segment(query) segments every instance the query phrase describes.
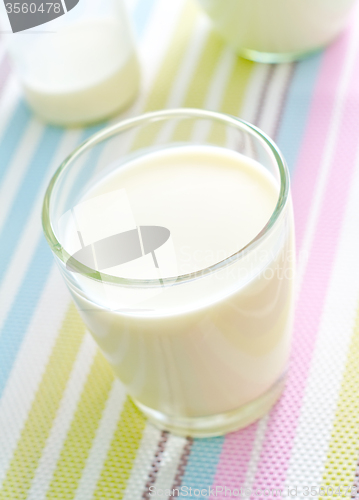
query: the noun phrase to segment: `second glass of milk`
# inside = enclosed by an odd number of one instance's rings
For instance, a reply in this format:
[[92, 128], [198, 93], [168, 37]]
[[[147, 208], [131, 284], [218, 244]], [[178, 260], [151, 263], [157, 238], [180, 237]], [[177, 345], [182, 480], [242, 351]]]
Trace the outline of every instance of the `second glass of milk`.
[[294, 230], [288, 171], [284, 159], [275, 144], [256, 128], [231, 116], [200, 110], [183, 109], [156, 112], [122, 122], [96, 134], [75, 151], [57, 171], [48, 188], [43, 207], [43, 227], [48, 242], [83, 320], [115, 372], [141, 411], [157, 426], [181, 435], [214, 436], [243, 427], [264, 415], [276, 402], [284, 387], [290, 348], [293, 314], [293, 277], [295, 265]]
[[[94, 123], [115, 114], [132, 103], [137, 94], [139, 86], [139, 65], [127, 13], [122, 0], [66, 0], [60, 1], [52, 3], [35, 3], [7, 4], [8, 18], [6, 12], [2, 12], [2, 23], [7, 32], [4, 36], [28, 102], [37, 115], [51, 124], [69, 126], [78, 126]], [[12, 30], [21, 24], [16, 16], [23, 16], [23, 23], [36, 23], [36, 15], [40, 22], [44, 10], [52, 19], [44, 24], [12, 33], [9, 20], [13, 20]]]
[[356, 0], [198, 0], [201, 5], [213, 21], [215, 27], [230, 45], [244, 57], [256, 61], [267, 63], [277, 63], [291, 61], [302, 58], [324, 47], [335, 39], [344, 28]]

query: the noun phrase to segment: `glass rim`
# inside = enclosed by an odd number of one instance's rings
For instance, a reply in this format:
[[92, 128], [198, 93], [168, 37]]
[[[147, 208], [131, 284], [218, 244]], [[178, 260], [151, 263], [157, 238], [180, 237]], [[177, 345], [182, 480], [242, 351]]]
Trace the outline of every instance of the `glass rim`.
[[[285, 208], [289, 197], [290, 183], [289, 171], [283, 155], [274, 141], [257, 127], [237, 117], [219, 112], [190, 108], [178, 108], [151, 112], [140, 115], [136, 117], [123, 120], [113, 125], [108, 126], [94, 134], [79, 145], [60, 165], [51, 179], [45, 194], [42, 209], [42, 223], [44, 234], [52, 252], [65, 265], [71, 256], [71, 268], [82, 276], [109, 284], [130, 287], [160, 287], [191, 281], [213, 273], [228, 266], [241, 259], [260, 244], [277, 221]], [[269, 148], [278, 167], [280, 176], [280, 189], [277, 203], [267, 223], [257, 235], [246, 245], [233, 254], [218, 262], [200, 270], [175, 277], [144, 279], [134, 279], [113, 276], [88, 267], [75, 259], [65, 250], [57, 239], [52, 226], [50, 212], [51, 197], [55, 186], [60, 176], [79, 156], [99, 143], [112, 137], [142, 124], [177, 118], [188, 118], [209, 119], [233, 126], [239, 130], [244, 131], [261, 139]]]

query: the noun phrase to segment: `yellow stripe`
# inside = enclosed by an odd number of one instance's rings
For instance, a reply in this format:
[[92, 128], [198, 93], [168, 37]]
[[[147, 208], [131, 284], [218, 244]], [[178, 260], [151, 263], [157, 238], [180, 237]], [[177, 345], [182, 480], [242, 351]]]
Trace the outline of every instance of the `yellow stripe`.
[[203, 51], [200, 59], [199, 60], [185, 99], [183, 105], [185, 107], [189, 107], [202, 108], [204, 105], [206, 97], [206, 93], [217, 65], [220, 57], [224, 49], [224, 44], [222, 40], [214, 31], [210, 31]]
[[[192, 0], [187, 0], [183, 9], [174, 35], [160, 69], [158, 72], [152, 88], [149, 94], [144, 110], [146, 112], [157, 110], [165, 108], [175, 79], [179, 70], [184, 57], [187, 51], [191, 33], [193, 31], [198, 14], [198, 9]], [[161, 122], [155, 122], [139, 132], [133, 146], [134, 150], [152, 145], [162, 126]]]
[[[336, 488], [341, 487], [342, 495], [334, 495], [344, 497], [345, 489], [352, 486], [358, 464], [359, 446], [359, 374], [359, 309], [358, 309], [355, 327], [351, 343], [346, 367], [340, 393], [339, 400], [329, 447], [329, 451], [325, 465], [325, 470], [322, 483], [325, 488], [332, 486]], [[331, 495], [320, 498], [333, 498]], [[346, 498], [350, 498], [349, 491]]]
[[[209, 35], [201, 56], [198, 62], [183, 104], [183, 107], [197, 108], [204, 108], [207, 91], [220, 57], [224, 49], [224, 43], [215, 32], [211, 31]], [[174, 134], [174, 139], [177, 141], [186, 141], [190, 138], [192, 130], [192, 126], [187, 120], [179, 123]]]
[[141, 441], [146, 422], [129, 397], [126, 402], [118, 425], [111, 444], [94, 496], [94, 500], [102, 500], [106, 498], [114, 498], [121, 500], [123, 497], [137, 451]]
[[[238, 116], [243, 105], [246, 90], [254, 68], [254, 63], [252, 62], [238, 57], [234, 66], [225, 91], [221, 107], [221, 111], [231, 115]], [[209, 142], [219, 145], [224, 145], [226, 141], [226, 132], [222, 125], [213, 123], [209, 137]]]
[[31, 408], [0, 493], [0, 500], [16, 499], [20, 500], [26, 498], [37, 468], [39, 460], [43, 451], [70, 375], [75, 360], [85, 332], [84, 326], [73, 304], [72, 303], [66, 315], [34, 400]]
[[225, 91], [221, 109], [223, 113], [231, 114], [237, 116], [243, 106], [243, 102], [248, 84], [254, 68], [254, 63], [250, 61], [238, 57], [234, 66]]
[[102, 354], [98, 352], [95, 358], [88, 377], [76, 411], [64, 444], [61, 453], [54, 475], [47, 494], [47, 498], [51, 499], [60, 498], [63, 500], [73, 498], [94, 439], [114, 378], [112, 371]]

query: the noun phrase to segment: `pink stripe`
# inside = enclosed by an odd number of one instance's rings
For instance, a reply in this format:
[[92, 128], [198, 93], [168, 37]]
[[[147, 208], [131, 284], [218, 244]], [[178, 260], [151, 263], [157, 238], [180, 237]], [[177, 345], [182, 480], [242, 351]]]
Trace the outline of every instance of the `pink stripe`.
[[313, 101], [306, 131], [294, 176], [292, 192], [296, 223], [296, 229], [297, 251], [301, 248], [314, 196], [321, 163], [324, 153], [324, 148], [331, 123], [335, 101], [333, 97], [337, 95], [337, 91], [347, 48], [350, 36], [348, 32], [340, 41], [329, 48], [326, 53], [313, 97]]
[[[311, 255], [297, 308], [290, 373], [285, 393], [271, 413], [254, 486], [263, 488], [268, 487], [282, 487], [285, 478], [311, 358], [334, 258], [336, 244], [344, 212], [346, 196], [353, 168], [357, 133], [352, 127], [348, 130], [348, 116], [354, 116], [350, 98], [355, 90], [356, 78], [353, 78], [347, 106], [344, 112], [343, 122], [335, 158], [341, 167], [333, 169], [326, 194]], [[336, 97], [349, 37], [347, 35], [328, 49], [325, 54], [315, 90], [306, 132], [298, 162], [297, 173], [294, 180], [293, 197], [296, 219], [297, 247], [301, 247], [314, 196], [325, 143], [327, 138], [334, 107], [332, 96]], [[247, 471], [249, 458], [248, 447], [252, 448], [255, 434], [251, 427], [227, 436], [217, 469], [214, 484], [238, 488], [242, 483]], [[235, 448], [239, 437], [248, 444], [243, 449], [246, 459], [242, 460], [242, 445]], [[344, 136], [347, 150], [343, 155], [342, 136]], [[354, 126], [359, 129], [359, 119]]]
[[[220, 459], [218, 464], [213, 486], [216, 487], [227, 487], [240, 489], [240, 488], [244, 482], [248, 464], [251, 454], [258, 425], [259, 424], [255, 423], [246, 428], [226, 436], [223, 446]], [[221, 497], [217, 496], [214, 498], [223, 498]]]
[[[359, 131], [359, 95], [357, 84], [359, 77], [359, 61], [356, 61], [346, 98], [341, 121], [340, 131], [336, 139], [336, 148], [331, 164], [330, 175], [320, 214], [304, 280], [298, 303], [294, 333], [293, 348], [289, 378], [286, 390], [280, 402], [271, 413], [261, 457], [254, 485], [261, 487], [271, 486], [282, 487], [284, 483], [307, 379], [334, 261], [358, 149]], [[309, 181], [302, 181], [295, 185], [295, 207], [299, 235], [303, 235], [309, 212], [304, 209], [306, 196], [305, 191], [309, 186]], [[306, 164], [301, 164], [300, 168], [307, 171], [306, 175], [314, 184], [317, 174], [311, 173]], [[338, 62], [332, 66], [334, 74], [339, 72]], [[322, 89], [322, 93], [328, 96], [326, 83]], [[326, 125], [324, 121], [317, 123], [319, 128]], [[304, 179], [305, 174], [300, 174], [298, 179]], [[303, 157], [309, 159], [309, 152]]]

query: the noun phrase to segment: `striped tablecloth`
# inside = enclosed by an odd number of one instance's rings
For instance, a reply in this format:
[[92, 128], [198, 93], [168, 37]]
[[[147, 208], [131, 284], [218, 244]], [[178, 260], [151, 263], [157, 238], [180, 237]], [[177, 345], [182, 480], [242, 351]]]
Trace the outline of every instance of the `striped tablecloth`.
[[298, 268], [296, 315], [290, 373], [285, 393], [270, 414], [248, 428], [220, 438], [189, 440], [158, 431], [147, 423], [131, 403], [79, 319], [41, 232], [40, 212], [44, 189], [60, 161], [81, 141], [96, 129], [68, 130], [43, 126], [29, 111], [3, 51], [0, 55], [0, 487], [0, 500], [30, 500], [149, 499], [151, 490], [164, 495], [167, 489], [182, 489], [181, 497], [205, 498], [210, 486], [212, 498], [229, 498], [229, 492], [253, 498], [264, 498], [289, 492], [303, 498], [322, 496], [331, 497], [331, 486], [344, 495], [358, 481], [359, 427], [359, 321], [358, 317], [359, 281], [359, 19], [357, 11], [347, 32], [323, 53], [299, 63], [274, 66], [253, 63], [237, 58], [221, 41], [190, 0], [129, 0], [143, 68], [143, 87], [136, 104], [122, 116], [132, 116], [150, 110], [182, 106], [221, 110], [255, 123], [276, 140], [287, 159], [291, 173], [297, 232]]

